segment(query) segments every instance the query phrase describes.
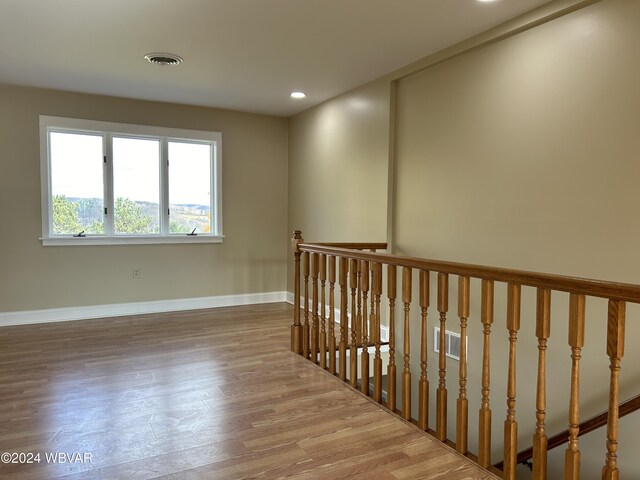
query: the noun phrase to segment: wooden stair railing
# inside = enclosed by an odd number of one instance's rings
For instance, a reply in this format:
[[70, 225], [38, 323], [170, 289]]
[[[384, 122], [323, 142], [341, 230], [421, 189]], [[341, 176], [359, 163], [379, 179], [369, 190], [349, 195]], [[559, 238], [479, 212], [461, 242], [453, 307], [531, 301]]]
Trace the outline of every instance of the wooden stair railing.
[[[609, 400], [602, 480], [617, 480], [620, 476], [617, 459], [619, 416], [626, 411], [619, 403], [619, 374], [624, 351], [626, 302], [640, 304], [640, 285], [634, 285], [394, 255], [376, 252], [387, 248], [386, 243], [305, 243], [300, 231], [295, 231], [292, 242], [294, 261], [294, 316], [291, 331], [291, 349], [354, 386], [359, 385], [363, 394], [370, 395], [368, 349], [362, 349], [360, 369], [356, 357], [358, 344], [373, 344], [375, 351], [373, 371], [373, 400], [412, 422], [441, 441], [451, 445], [486, 469], [510, 480], [516, 479], [516, 467], [520, 459], [517, 446], [518, 433], [516, 378], [516, 355], [520, 325], [522, 287], [536, 288], [537, 297], [535, 318], [538, 356], [535, 411], [530, 413], [535, 429], [532, 441], [533, 479], [547, 480], [547, 453], [556, 440], [546, 436], [546, 350], [550, 332], [552, 292], [568, 293], [568, 352], [571, 358], [570, 397], [567, 412], [568, 430], [562, 434], [566, 442], [564, 479], [578, 480], [580, 476], [580, 459], [579, 438], [590, 426], [580, 422], [580, 368], [584, 336], [587, 297], [605, 298], [608, 304], [606, 350], [610, 363]], [[505, 397], [507, 410], [504, 426], [502, 472], [491, 465], [491, 339], [499, 328], [494, 325], [494, 289], [496, 282], [505, 284], [507, 289], [506, 324], [500, 329], [509, 346]], [[477, 456], [467, 450], [469, 437], [466, 347], [467, 326], [475, 319], [470, 317], [471, 279], [481, 280], [480, 320], [483, 330], [481, 382]], [[461, 361], [458, 369], [454, 443], [447, 438], [447, 365], [445, 353], [445, 331], [449, 309], [449, 282], [452, 275], [457, 277], [457, 315], [460, 329]], [[440, 329], [437, 386], [435, 390], [435, 429], [431, 429], [428, 414], [430, 384], [427, 375], [427, 319], [430, 302], [429, 280], [432, 274], [437, 278], [436, 300]], [[420, 339], [417, 420], [412, 417], [411, 325], [412, 285], [414, 274], [418, 279]], [[382, 367], [380, 359], [382, 277], [385, 270], [389, 336], [388, 382], [386, 402], [382, 398]], [[334, 292], [336, 280], [340, 288], [339, 313], [339, 340], [335, 335]], [[324, 265], [328, 265], [329, 297], [328, 320], [325, 309]], [[402, 302], [402, 325], [396, 325], [396, 300]], [[398, 332], [403, 332], [403, 345], [396, 345]], [[400, 298], [396, 297], [398, 280], [400, 284]], [[400, 381], [400, 392], [396, 391], [396, 379]], [[350, 362], [347, 366], [347, 351], [350, 347]], [[397, 369], [398, 362], [402, 372], [399, 380]], [[329, 361], [317, 359], [328, 354]], [[328, 341], [318, 338], [328, 334]], [[309, 291], [311, 275], [311, 306]]]
[[[605, 411], [583, 422], [579, 426], [579, 436], [585, 435], [606, 425], [608, 421], [608, 411]], [[638, 395], [622, 403], [618, 407], [618, 419], [623, 418], [625, 416], [640, 410], [640, 395]], [[547, 439], [547, 450], [551, 450], [560, 446], [568, 442], [570, 434], [569, 430], [565, 430]], [[518, 453], [517, 460], [517, 464], [527, 464], [533, 458], [534, 446]], [[502, 469], [503, 463], [499, 462], [494, 465], [497, 469]]]

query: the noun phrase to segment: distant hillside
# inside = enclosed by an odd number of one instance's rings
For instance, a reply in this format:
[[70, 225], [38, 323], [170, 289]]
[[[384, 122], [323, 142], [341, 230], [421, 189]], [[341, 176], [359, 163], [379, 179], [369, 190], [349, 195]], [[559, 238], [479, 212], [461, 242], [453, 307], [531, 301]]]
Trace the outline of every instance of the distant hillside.
[[[210, 207], [207, 205], [191, 204], [170, 204], [170, 227], [171, 233], [189, 233], [196, 227], [196, 232], [203, 233], [210, 231]], [[81, 225], [90, 225], [96, 222], [100, 223], [103, 219], [103, 200], [98, 198], [89, 198], [65, 197], [69, 202], [76, 206], [77, 215]], [[150, 226], [154, 231], [158, 231], [159, 215], [159, 206], [157, 203], [141, 201], [133, 201], [139, 207], [141, 216], [150, 219]]]

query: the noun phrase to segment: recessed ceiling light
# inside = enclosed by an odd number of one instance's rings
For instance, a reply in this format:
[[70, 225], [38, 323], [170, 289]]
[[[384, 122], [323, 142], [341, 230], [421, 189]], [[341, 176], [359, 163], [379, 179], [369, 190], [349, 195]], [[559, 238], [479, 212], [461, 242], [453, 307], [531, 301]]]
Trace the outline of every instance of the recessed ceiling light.
[[497, 1], [495, 0], [476, 0], [483, 3], [487, 3]]
[[174, 66], [183, 63], [183, 59], [179, 56], [174, 54], [166, 53], [149, 53], [144, 56], [145, 59], [151, 63], [156, 65], [167, 66]]
[[295, 92], [291, 92], [290, 96], [293, 98], [298, 99], [305, 98], [306, 96], [307, 95], [303, 92], [299, 91], [293, 91]]

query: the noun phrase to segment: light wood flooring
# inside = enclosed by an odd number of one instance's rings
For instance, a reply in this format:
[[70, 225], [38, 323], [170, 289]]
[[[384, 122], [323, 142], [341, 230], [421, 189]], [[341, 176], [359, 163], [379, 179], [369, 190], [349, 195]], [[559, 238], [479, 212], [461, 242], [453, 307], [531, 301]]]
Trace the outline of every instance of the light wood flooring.
[[[0, 479], [43, 479], [92, 480], [292, 478], [297, 479], [491, 479], [496, 478], [395, 416], [389, 414], [335, 378], [289, 350], [292, 307], [283, 303], [152, 315], [0, 328], [0, 452], [41, 452], [41, 463], [23, 465], [0, 464]], [[91, 453], [92, 463], [46, 463], [44, 455], [52, 452]]]

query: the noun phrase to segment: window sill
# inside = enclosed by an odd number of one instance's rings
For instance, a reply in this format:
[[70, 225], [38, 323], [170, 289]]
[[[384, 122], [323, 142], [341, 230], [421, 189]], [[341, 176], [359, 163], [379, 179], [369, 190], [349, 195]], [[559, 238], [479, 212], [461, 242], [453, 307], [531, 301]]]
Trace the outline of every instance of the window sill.
[[202, 234], [193, 236], [183, 235], [159, 236], [113, 236], [109, 237], [103, 236], [69, 237], [65, 236], [55, 237], [44, 237], [40, 238], [43, 246], [75, 246], [98, 245], [130, 245], [153, 244], [189, 244], [212, 243], [223, 243], [224, 235], [206, 235]]

